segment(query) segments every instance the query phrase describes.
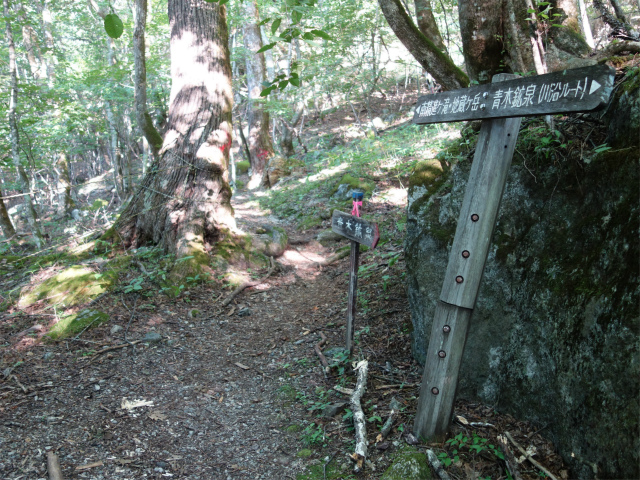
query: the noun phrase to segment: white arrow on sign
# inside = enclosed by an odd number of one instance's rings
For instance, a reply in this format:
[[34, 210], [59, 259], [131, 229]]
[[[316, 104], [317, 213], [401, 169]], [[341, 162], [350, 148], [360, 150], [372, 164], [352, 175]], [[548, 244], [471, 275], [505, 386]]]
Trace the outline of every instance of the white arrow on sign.
[[602, 85], [597, 82], [598, 81], [593, 80], [591, 86], [589, 94], [591, 94], [600, 88]]

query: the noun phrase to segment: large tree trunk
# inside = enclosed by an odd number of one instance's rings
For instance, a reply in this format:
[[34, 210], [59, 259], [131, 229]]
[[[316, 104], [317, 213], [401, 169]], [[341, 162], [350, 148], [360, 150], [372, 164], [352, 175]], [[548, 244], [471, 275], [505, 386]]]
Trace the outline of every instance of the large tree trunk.
[[24, 204], [28, 222], [29, 223], [36, 246], [40, 249], [44, 244], [44, 240], [38, 222], [37, 216], [29, 189], [29, 180], [21, 160], [19, 153], [19, 137], [16, 112], [17, 106], [17, 70], [15, 49], [9, 13], [8, 0], [3, 0], [3, 12], [6, 29], [6, 35], [8, 46], [9, 56], [10, 97], [8, 114], [12, 160], [17, 171], [22, 193], [24, 194]]
[[469, 82], [467, 75], [455, 65], [448, 55], [444, 53], [429, 39], [423, 34], [413, 22], [400, 0], [377, 0], [387, 21], [398, 38], [426, 71], [446, 90], [450, 90], [467, 86]]
[[460, 26], [465, 64], [470, 78], [481, 83], [490, 82], [494, 74], [504, 71], [503, 37], [503, 27], [502, 0], [477, 0], [473, 2], [462, 0], [458, 0]]
[[267, 163], [274, 153], [269, 130], [269, 113], [265, 111], [260, 100], [260, 93], [263, 88], [262, 84], [266, 79], [265, 57], [263, 53], [256, 53], [262, 46], [262, 40], [259, 25], [259, 18], [256, 0], [245, 0], [244, 5], [246, 23], [243, 30], [244, 45], [247, 50], [246, 65], [246, 75], [248, 91], [248, 141], [251, 158], [250, 163], [252, 172], [250, 186], [258, 186], [261, 182], [268, 186], [268, 177], [264, 175]]
[[153, 158], [157, 158], [160, 149], [162, 145], [162, 137], [154, 125], [151, 117], [147, 109], [146, 77], [145, 40], [145, 31], [147, 12], [147, 0], [135, 0], [135, 28], [133, 37], [134, 53], [134, 88], [136, 120], [153, 154]]
[[434, 43], [439, 50], [446, 54], [447, 50], [436, 22], [433, 13], [432, 5], [430, 0], [415, 0], [415, 9], [418, 26], [421, 32]]
[[236, 229], [230, 202], [231, 192], [228, 182], [228, 151], [231, 144], [232, 93], [225, 6], [200, 0], [169, 0], [168, 5], [171, 34], [170, 42], [172, 86], [167, 129], [158, 162], [153, 164], [114, 227], [119, 233], [126, 246], [139, 246], [146, 243], [156, 244], [180, 257], [193, 256], [192, 260], [181, 265], [207, 262], [208, 248], [220, 238], [224, 230]]

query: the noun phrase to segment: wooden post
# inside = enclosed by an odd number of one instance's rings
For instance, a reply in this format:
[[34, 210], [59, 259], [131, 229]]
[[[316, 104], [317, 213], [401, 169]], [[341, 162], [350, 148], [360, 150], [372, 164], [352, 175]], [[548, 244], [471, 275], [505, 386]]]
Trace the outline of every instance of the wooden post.
[[564, 112], [592, 111], [605, 107], [612, 91], [615, 71], [605, 64], [531, 77], [520, 77], [504, 74], [495, 76], [493, 84], [472, 87], [418, 98], [413, 123], [425, 124], [477, 119], [483, 120], [442, 290], [434, 315], [414, 429], [414, 434], [419, 437], [428, 438], [441, 435], [448, 429], [452, 414], [459, 372], [471, 317], [476, 301], [502, 196], [522, 117]]
[[351, 355], [353, 349], [354, 320], [356, 315], [357, 291], [357, 279], [359, 264], [359, 243], [353, 240], [351, 241], [350, 264], [350, 270], [347, 313], [346, 336], [346, 348]]
[[[521, 121], [519, 117], [483, 121], [462, 206], [441, 294], [434, 316], [423, 376], [417, 413], [414, 423], [414, 434], [418, 437], [430, 438], [445, 433], [450, 423], [460, 367], [470, 320], [477, 296], [499, 207], [512, 158]], [[505, 74], [494, 77], [494, 81], [500, 81], [510, 77]]]
[[372, 223], [355, 216], [334, 209], [332, 220], [332, 230], [337, 233], [351, 240], [350, 269], [350, 280], [349, 284], [346, 333], [346, 348], [351, 355], [353, 348], [354, 320], [355, 319], [357, 299], [357, 277], [359, 262], [359, 245], [363, 244], [371, 248], [375, 248], [379, 240], [379, 230], [377, 224]]

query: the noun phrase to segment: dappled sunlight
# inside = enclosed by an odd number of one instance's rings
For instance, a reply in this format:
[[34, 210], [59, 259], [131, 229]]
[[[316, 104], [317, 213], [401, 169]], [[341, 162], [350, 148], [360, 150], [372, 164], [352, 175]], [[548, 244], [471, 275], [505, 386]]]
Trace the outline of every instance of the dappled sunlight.
[[407, 190], [403, 188], [392, 187], [382, 191], [378, 194], [371, 198], [370, 202], [378, 204], [391, 204], [395, 206], [401, 207], [405, 207], [407, 204]]

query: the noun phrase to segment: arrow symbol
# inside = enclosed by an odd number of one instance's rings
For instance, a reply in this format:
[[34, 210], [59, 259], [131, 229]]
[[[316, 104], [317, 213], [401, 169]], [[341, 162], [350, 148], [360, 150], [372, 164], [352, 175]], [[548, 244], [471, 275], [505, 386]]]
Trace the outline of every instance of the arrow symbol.
[[597, 82], [598, 81], [593, 80], [591, 86], [589, 93], [590, 94], [591, 94], [600, 88], [602, 85]]

